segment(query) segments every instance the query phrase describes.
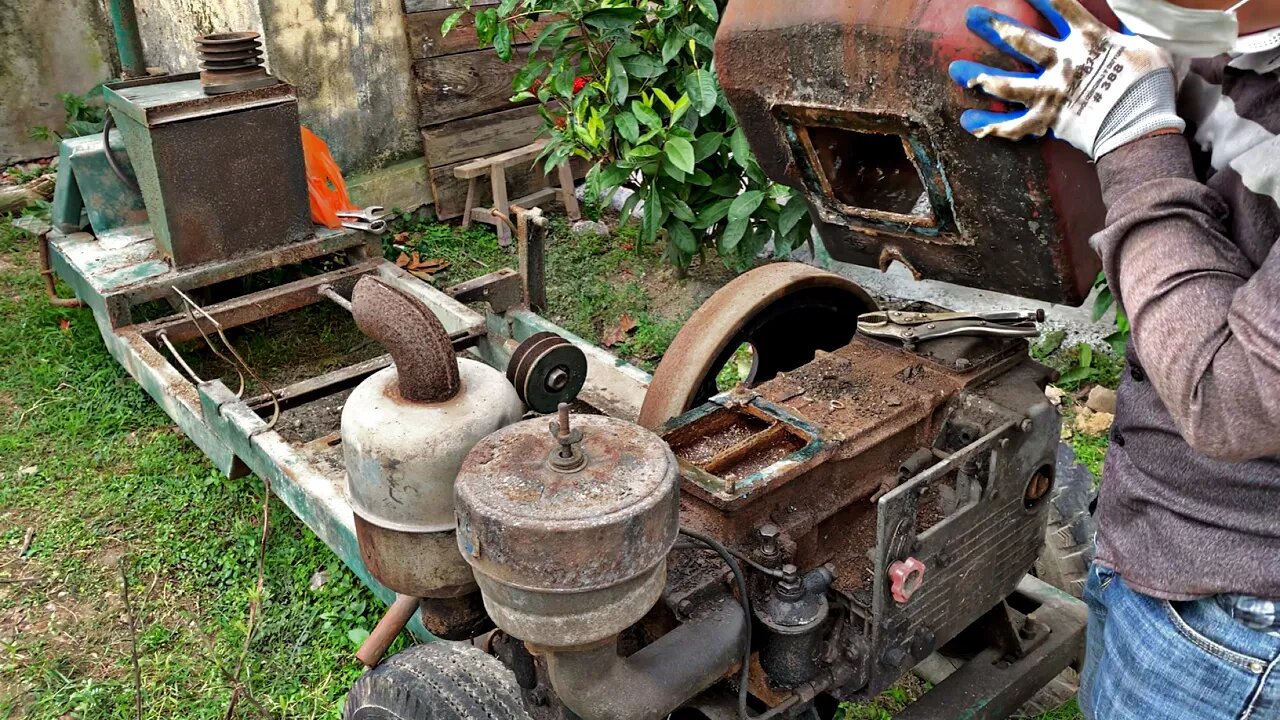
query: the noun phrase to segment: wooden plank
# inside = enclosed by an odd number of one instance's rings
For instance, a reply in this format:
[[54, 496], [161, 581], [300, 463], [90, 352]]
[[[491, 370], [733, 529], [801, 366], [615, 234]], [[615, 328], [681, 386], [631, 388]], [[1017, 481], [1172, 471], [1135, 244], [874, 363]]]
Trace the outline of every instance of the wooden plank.
[[430, 166], [437, 167], [500, 153], [527, 145], [536, 139], [543, 124], [536, 105], [520, 107], [495, 113], [455, 121], [422, 129], [424, 151]]
[[460, 178], [467, 179], [490, 174], [495, 166], [501, 168], [524, 163], [533, 163], [546, 145], [546, 139], [539, 139], [527, 145], [494, 155], [483, 157], [468, 161], [455, 168], [455, 175]]
[[[460, 8], [461, 0], [403, 0], [404, 13], [415, 13], [454, 9]], [[472, 8], [499, 4], [501, 0], [472, 0], [471, 4]]]
[[503, 63], [492, 50], [486, 50], [418, 60], [413, 63], [420, 113], [420, 125], [424, 127], [516, 107], [510, 101], [514, 76], [526, 64], [529, 57], [529, 48], [517, 48], [511, 62]]
[[[441, 35], [441, 25], [454, 11], [446, 9], [437, 11], [412, 13], [406, 16], [405, 22], [411, 56], [414, 60], [473, 51], [481, 48], [474, 26], [474, 15], [464, 16], [447, 36]], [[523, 35], [517, 38], [517, 45], [532, 43], [545, 28], [557, 20], [549, 16], [545, 19], [533, 22]]]

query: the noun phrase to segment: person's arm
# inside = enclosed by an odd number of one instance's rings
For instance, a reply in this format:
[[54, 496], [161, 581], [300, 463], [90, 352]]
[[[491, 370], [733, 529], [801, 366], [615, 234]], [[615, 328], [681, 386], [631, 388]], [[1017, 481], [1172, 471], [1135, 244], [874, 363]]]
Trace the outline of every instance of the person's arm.
[[1097, 164], [1108, 209], [1107, 228], [1094, 239], [1112, 287], [1131, 319], [1135, 355], [1186, 440], [1196, 450], [1215, 459], [1241, 461], [1280, 454], [1280, 250], [1274, 250], [1257, 271], [1230, 238], [1224, 221], [1229, 211], [1219, 194], [1196, 179], [1186, 138], [1176, 134], [1140, 139], [1102, 157]]

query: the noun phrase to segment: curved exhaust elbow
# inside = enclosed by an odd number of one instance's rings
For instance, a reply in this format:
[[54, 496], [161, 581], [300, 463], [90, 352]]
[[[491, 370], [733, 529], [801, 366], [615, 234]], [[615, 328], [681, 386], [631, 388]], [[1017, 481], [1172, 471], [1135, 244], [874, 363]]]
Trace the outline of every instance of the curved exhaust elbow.
[[568, 651], [558, 650], [545, 652], [550, 682], [561, 701], [583, 720], [661, 720], [688, 702], [732, 670], [742, 658], [746, 618], [740, 605], [731, 597], [705, 616], [688, 622], [626, 659], [618, 655], [617, 638], [588, 649]]
[[461, 391], [461, 383], [458, 366], [452, 343], [440, 320], [420, 301], [374, 276], [364, 276], [357, 282], [352, 295], [352, 315], [361, 332], [384, 346], [392, 356], [398, 375], [398, 385], [401, 396], [407, 401], [432, 404], [448, 401]]

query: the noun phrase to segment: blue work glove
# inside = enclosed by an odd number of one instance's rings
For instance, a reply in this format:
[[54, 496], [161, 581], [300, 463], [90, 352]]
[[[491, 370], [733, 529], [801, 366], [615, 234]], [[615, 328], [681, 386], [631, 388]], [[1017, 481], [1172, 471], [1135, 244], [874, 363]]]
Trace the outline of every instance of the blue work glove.
[[1145, 39], [1113, 31], [1093, 16], [1076, 0], [1025, 0], [1049, 20], [1058, 37], [1051, 37], [984, 7], [970, 7], [966, 17], [968, 28], [1003, 52], [1035, 68], [1034, 72], [1014, 72], [967, 61], [953, 62], [949, 75], [965, 88], [977, 88], [991, 96], [1025, 106], [1009, 112], [968, 110], [960, 118], [964, 128], [978, 137], [995, 136], [1013, 140], [1044, 135], [1050, 131], [1095, 159], [1129, 142], [1161, 130], [1183, 131], [1185, 123], [1176, 113], [1176, 82], [1170, 54]]

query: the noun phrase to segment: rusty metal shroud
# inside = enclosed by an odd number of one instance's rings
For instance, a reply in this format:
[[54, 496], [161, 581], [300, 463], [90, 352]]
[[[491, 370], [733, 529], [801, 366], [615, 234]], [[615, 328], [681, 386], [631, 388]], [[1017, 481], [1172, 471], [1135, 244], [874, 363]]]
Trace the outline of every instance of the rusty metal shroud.
[[[1101, 265], [1087, 242], [1102, 225], [1104, 211], [1096, 172], [1083, 154], [1056, 140], [1017, 143], [975, 139], [958, 125], [963, 110], [990, 104], [954, 85], [946, 73], [949, 62], [962, 58], [1007, 67], [1009, 60], [964, 28], [964, 4], [943, 0], [735, 0], [729, 4], [717, 36], [716, 55], [719, 79], [766, 174], [804, 192], [826, 246], [835, 259], [883, 269], [897, 261], [921, 277], [1050, 301], [1078, 304], [1085, 300]], [[988, 6], [1038, 28], [1045, 21], [1023, 0], [993, 0]], [[1113, 17], [1102, 0], [1084, 2], [1103, 18]]]

